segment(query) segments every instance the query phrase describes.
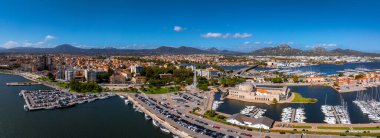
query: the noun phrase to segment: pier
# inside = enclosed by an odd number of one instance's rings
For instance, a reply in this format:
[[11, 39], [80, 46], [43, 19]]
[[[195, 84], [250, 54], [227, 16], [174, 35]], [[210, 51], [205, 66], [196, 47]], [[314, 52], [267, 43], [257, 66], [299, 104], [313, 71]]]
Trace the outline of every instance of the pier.
[[39, 85], [43, 83], [37, 82], [32, 81], [30, 82], [10, 82], [5, 84], [8, 86], [26, 86], [35, 85]]

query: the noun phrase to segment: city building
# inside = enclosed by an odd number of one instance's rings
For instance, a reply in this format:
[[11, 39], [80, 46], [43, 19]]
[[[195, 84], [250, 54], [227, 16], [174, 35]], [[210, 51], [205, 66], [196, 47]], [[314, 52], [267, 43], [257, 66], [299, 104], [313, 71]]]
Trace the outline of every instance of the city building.
[[53, 69], [53, 61], [51, 57], [46, 55], [41, 55], [43, 56], [38, 56], [37, 59], [37, 64], [38, 70], [42, 71], [43, 70], [47, 70], [52, 71]]
[[131, 81], [136, 84], [142, 84], [146, 82], [146, 77], [144, 76], [137, 76], [133, 77]]
[[63, 68], [62, 67], [58, 67], [58, 69], [56, 73], [56, 79], [61, 80], [65, 80], [65, 72]]
[[312, 76], [308, 77], [302, 78], [302, 81], [308, 83], [321, 83], [326, 82], [326, 81], [325, 77], [319, 76]]
[[131, 66], [131, 73], [135, 73], [135, 75], [140, 74], [143, 70], [143, 66], [139, 65], [135, 64], [137, 65]]
[[209, 68], [205, 69], [196, 69], [196, 73], [198, 77], [199, 76], [204, 77], [208, 79], [215, 78], [219, 77], [218, 73], [219, 71], [212, 68]]
[[241, 84], [236, 87], [230, 89], [226, 98], [234, 99], [239, 100], [250, 102], [253, 102], [266, 103], [275, 101], [280, 102], [287, 100], [290, 96], [290, 89], [287, 88], [287, 86], [279, 87], [257, 87], [251, 83], [247, 82]]
[[121, 74], [122, 75], [126, 78], [125, 79], [129, 80], [132, 79], [132, 74], [128, 71], [124, 71], [120, 72]]
[[267, 130], [271, 128], [275, 121], [267, 117], [254, 118], [248, 117], [242, 114], [238, 113], [236, 114], [235, 114], [226, 119], [227, 122], [238, 125], [252, 127], [252, 128], [263, 129], [267, 129]]
[[69, 81], [74, 80], [74, 70], [72, 69], [68, 69], [66, 70], [65, 71], [65, 81]]
[[97, 78], [97, 72], [93, 70], [89, 69], [88, 69], [84, 71], [84, 76], [87, 82], [96, 82]]
[[114, 74], [110, 76], [110, 83], [113, 84], [125, 84], [126, 83], [126, 79], [123, 75], [119, 74]]

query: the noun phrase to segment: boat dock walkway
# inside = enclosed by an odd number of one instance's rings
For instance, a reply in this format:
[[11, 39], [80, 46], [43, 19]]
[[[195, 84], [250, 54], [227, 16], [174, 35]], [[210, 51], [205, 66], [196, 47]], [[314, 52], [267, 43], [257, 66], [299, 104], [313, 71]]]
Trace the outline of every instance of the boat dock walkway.
[[336, 108], [333, 108], [333, 113], [336, 119], [337, 123], [337, 124], [341, 124], [341, 120], [339, 116], [337, 114]]
[[43, 83], [37, 82], [32, 81], [30, 82], [10, 82], [5, 84], [8, 86], [26, 86], [35, 85], [39, 85]]
[[290, 122], [295, 122], [296, 110], [297, 109], [293, 108], [292, 109], [291, 119]]

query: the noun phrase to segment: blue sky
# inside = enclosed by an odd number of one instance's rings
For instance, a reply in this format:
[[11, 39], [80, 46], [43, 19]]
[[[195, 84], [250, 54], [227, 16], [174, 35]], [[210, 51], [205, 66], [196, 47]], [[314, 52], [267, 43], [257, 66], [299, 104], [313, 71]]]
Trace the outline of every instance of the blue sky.
[[371, 52], [380, 52], [380, 1], [376, 0], [0, 0], [0, 46], [8, 48], [21, 46], [28, 47], [52, 47], [59, 44], [67, 43], [82, 47], [148, 48], [153, 48], [161, 46], [191, 46], [201, 48], [215, 47], [221, 49], [240, 51], [252, 51], [258, 48], [286, 43], [294, 47], [304, 49], [320, 46], [330, 49], [337, 48], [346, 48]]

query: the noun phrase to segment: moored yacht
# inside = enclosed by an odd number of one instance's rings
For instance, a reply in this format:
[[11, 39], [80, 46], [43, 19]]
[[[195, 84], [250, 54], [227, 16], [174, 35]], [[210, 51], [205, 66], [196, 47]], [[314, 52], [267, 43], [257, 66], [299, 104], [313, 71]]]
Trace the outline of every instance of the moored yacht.
[[157, 121], [153, 120], [152, 119], [152, 124], [157, 127], [159, 127], [159, 123]]
[[145, 114], [145, 118], [146, 120], [150, 120], [151, 118], [149, 115]]
[[164, 127], [162, 126], [160, 126], [160, 130], [166, 133], [170, 133], [170, 131]]

